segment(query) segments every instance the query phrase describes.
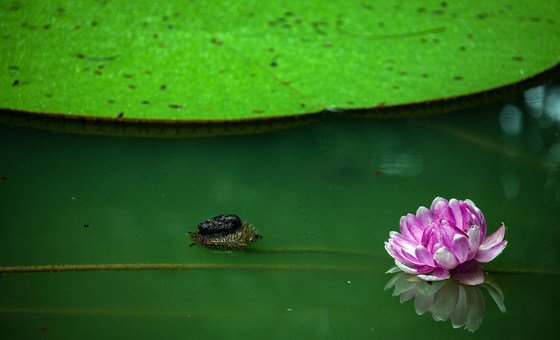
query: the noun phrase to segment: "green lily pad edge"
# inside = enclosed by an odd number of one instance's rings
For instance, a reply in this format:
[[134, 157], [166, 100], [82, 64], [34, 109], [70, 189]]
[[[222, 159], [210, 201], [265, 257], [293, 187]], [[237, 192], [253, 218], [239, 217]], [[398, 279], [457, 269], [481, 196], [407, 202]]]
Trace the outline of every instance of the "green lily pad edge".
[[560, 72], [560, 63], [552, 68], [542, 73], [516, 83], [479, 93], [437, 100], [393, 106], [386, 106], [382, 105], [369, 109], [332, 110], [326, 109], [319, 112], [272, 118], [249, 119], [225, 121], [209, 121], [199, 122], [193, 121], [147, 120], [124, 118], [98, 118], [98, 117], [40, 113], [0, 109], [0, 123], [11, 126], [40, 129], [65, 133], [130, 137], [205, 137], [235, 135], [256, 134], [291, 128], [316, 122], [323, 119], [336, 118], [390, 119], [416, 118], [457, 111], [469, 108], [501, 101], [515, 96], [530, 88], [551, 82], [557, 79]]
[[374, 1], [350, 0], [341, 3], [328, 1], [306, 2], [291, 0], [280, 2], [231, 1], [191, 2], [176, 0], [163, 4], [125, 0], [39, 2], [28, 0], [14, 0], [0, 3], [0, 27], [3, 49], [0, 53], [0, 123], [66, 132], [102, 135], [182, 137], [257, 133], [291, 127], [331, 117], [385, 118], [416, 117], [456, 110], [501, 100], [554, 79], [560, 68], [560, 51], [556, 48], [560, 42], [560, 3], [552, 0], [520, 0], [512, 4], [463, 1]]

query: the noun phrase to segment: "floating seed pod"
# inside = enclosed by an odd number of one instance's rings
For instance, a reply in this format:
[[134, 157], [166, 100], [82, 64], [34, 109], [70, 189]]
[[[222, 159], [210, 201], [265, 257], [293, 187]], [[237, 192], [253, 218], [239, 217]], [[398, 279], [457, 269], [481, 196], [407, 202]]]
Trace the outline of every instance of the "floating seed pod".
[[198, 244], [205, 248], [224, 251], [237, 250], [244, 249], [257, 240], [262, 238], [251, 225], [243, 221], [236, 215], [220, 215], [206, 220], [198, 225], [198, 231], [194, 232], [189, 232], [188, 234], [194, 243], [191, 245]]
[[241, 219], [236, 215], [220, 215], [215, 217], [208, 219], [198, 225], [198, 233], [202, 235], [208, 235], [225, 234], [233, 232], [237, 230], [241, 227], [242, 223]]

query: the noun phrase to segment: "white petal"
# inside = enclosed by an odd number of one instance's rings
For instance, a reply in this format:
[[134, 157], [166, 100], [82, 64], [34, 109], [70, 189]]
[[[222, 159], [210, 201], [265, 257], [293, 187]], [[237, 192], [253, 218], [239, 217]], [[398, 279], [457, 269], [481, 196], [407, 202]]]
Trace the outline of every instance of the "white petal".
[[436, 251], [434, 255], [434, 261], [446, 269], [452, 269], [456, 267], [459, 263], [457, 259], [453, 253], [446, 247], [442, 247]]

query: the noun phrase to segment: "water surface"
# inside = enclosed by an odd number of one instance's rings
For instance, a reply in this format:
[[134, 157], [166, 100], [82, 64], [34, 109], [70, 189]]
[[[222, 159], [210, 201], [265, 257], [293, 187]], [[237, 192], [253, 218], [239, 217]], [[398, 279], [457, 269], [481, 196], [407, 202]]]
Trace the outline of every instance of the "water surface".
[[[209, 265], [199, 269], [9, 273], [0, 274], [0, 329], [8, 338], [37, 337], [45, 333], [57, 338], [95, 337], [176, 338], [389, 338], [429, 334], [436, 338], [471, 338], [473, 334], [463, 329], [454, 329], [449, 321], [435, 322], [429, 313], [418, 316], [411, 301], [402, 304], [383, 288], [391, 276], [383, 273], [394, 264], [382, 246], [390, 230], [397, 230], [399, 218], [423, 205], [428, 206], [436, 196], [473, 200], [484, 213], [491, 233], [504, 221], [508, 246], [502, 255], [486, 266], [490, 276], [504, 291], [507, 314], [501, 313], [486, 291], [486, 316], [474, 336], [526, 338], [538, 333], [551, 339], [560, 335], [557, 280], [560, 269], [558, 222], [560, 207], [560, 124], [554, 116], [536, 115], [520, 100], [510, 102], [520, 109], [503, 109], [506, 102], [430, 118], [399, 120], [330, 120], [302, 127], [259, 135], [189, 139], [128, 138], [57, 134], [46, 131], [0, 126], [0, 266], [111, 264], [168, 264]], [[264, 237], [243, 253], [219, 253], [192, 246], [185, 235], [208, 217], [234, 212], [255, 226]]]

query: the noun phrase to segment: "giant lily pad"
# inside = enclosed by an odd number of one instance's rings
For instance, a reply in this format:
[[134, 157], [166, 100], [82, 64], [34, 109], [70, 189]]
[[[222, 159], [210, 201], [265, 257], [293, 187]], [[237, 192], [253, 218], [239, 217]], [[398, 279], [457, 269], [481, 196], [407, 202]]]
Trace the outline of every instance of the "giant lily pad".
[[119, 126], [150, 123], [157, 127], [181, 124], [236, 123], [242, 126], [265, 120], [280, 124], [287, 118], [310, 117], [317, 113], [374, 109], [376, 113], [420, 103], [442, 102], [495, 91], [529, 79], [557, 67], [560, 60], [560, 3], [556, 1], [475, 2], [467, 1], [312, 1], [169, 1], [162, 3], [150, 1], [20, 1], [2, 1], [0, 12], [2, 48], [0, 66], [0, 104], [3, 120], [13, 122], [45, 116], [50, 118], [44, 124], [56, 127], [56, 118], [63, 118], [66, 127], [74, 121], [95, 121], [100, 126], [117, 122]]

